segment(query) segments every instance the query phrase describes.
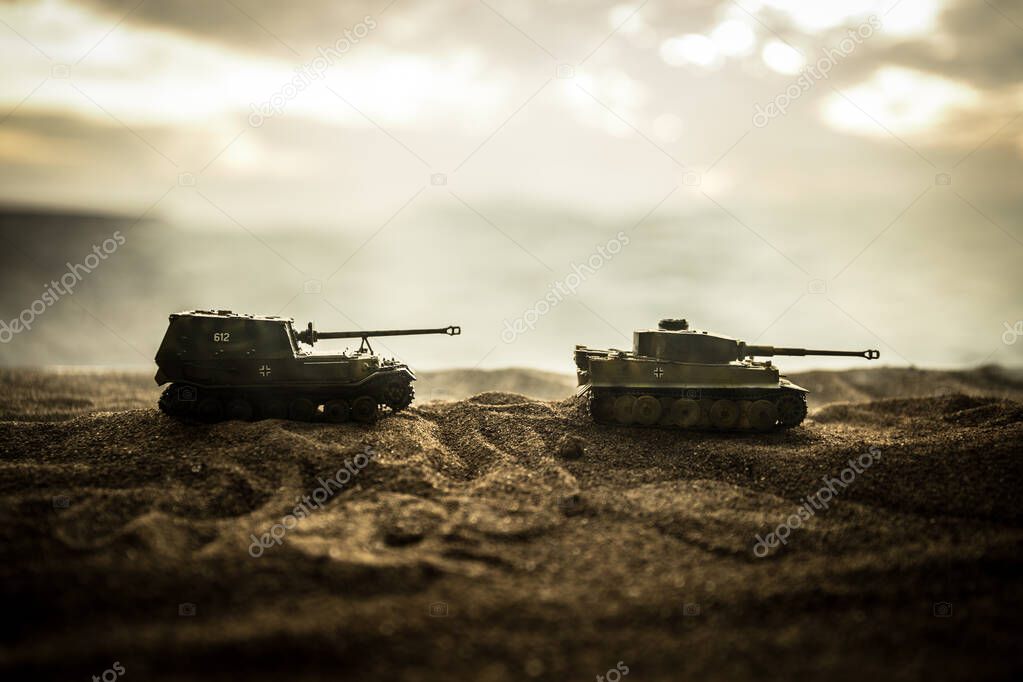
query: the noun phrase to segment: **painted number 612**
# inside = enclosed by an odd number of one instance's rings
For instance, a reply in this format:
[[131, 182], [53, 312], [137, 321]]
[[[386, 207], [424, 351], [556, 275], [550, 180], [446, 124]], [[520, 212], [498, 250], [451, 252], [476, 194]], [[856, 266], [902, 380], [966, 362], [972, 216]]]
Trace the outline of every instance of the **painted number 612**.
[[230, 332], [214, 332], [213, 337], [213, 341], [220, 343], [225, 343], [230, 341]]

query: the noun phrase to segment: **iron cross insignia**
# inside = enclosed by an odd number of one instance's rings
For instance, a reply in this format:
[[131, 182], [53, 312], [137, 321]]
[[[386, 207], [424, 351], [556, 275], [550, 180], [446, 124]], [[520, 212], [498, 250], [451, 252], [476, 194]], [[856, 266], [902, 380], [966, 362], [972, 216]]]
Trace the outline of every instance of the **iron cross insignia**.
[[267, 364], [263, 364], [259, 369], [259, 374], [264, 377], [270, 376], [271, 372], [271, 367]]
[[661, 378], [664, 372], [664, 370], [659, 366], [654, 368], [654, 375], [659, 379]]

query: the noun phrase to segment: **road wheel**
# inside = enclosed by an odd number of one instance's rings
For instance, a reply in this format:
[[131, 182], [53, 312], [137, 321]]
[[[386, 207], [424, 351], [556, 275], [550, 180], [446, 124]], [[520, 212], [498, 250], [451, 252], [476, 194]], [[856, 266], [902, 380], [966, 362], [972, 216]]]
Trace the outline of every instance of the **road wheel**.
[[616, 397], [614, 405], [614, 417], [617, 422], [623, 424], [631, 424], [634, 420], [634, 408], [636, 401], [635, 396], [629, 395], [623, 395]]
[[612, 395], [605, 393], [598, 393], [591, 396], [589, 406], [591, 417], [598, 422], [612, 422], [615, 418], [615, 400]]
[[167, 386], [160, 396], [159, 403], [159, 408], [165, 413], [171, 415], [178, 416], [186, 414], [196, 407], [196, 392], [194, 387], [176, 383]]
[[347, 422], [350, 417], [350, 407], [348, 401], [341, 399], [335, 399], [327, 402], [324, 406], [324, 415], [327, 421], [333, 423], [340, 423]]
[[807, 414], [807, 409], [805, 399], [802, 395], [790, 395], [781, 396], [777, 401], [777, 409], [778, 419], [781, 425], [786, 428], [791, 428], [801, 423]]
[[731, 400], [723, 399], [714, 402], [710, 409], [710, 417], [712, 425], [716, 428], [721, 429], [729, 429], [733, 428], [737, 425], [740, 415], [740, 411], [737, 403]]
[[260, 408], [260, 417], [266, 419], [286, 419], [288, 416], [288, 408], [287, 404], [284, 400], [277, 398], [271, 398], [261, 403]]
[[412, 384], [408, 382], [395, 380], [385, 386], [382, 395], [383, 401], [392, 411], [396, 412], [406, 408], [411, 404], [414, 398], [414, 390]]
[[369, 396], [360, 396], [353, 401], [351, 405], [351, 415], [354, 420], [363, 423], [374, 423], [378, 417], [378, 406], [376, 400]]
[[695, 400], [681, 398], [675, 400], [672, 404], [670, 414], [670, 422], [674, 425], [685, 428], [693, 428], [698, 424], [701, 415], [699, 403]]
[[310, 421], [316, 411], [316, 405], [310, 400], [306, 398], [297, 398], [292, 400], [288, 407], [288, 415], [290, 419], [297, 421]]
[[200, 419], [209, 422], [215, 422], [222, 419], [224, 410], [222, 402], [218, 397], [208, 396], [199, 401], [197, 407], [197, 412]]
[[226, 415], [229, 420], [248, 421], [252, 419], [253, 415], [253, 409], [249, 401], [243, 398], [234, 398], [227, 403], [226, 408]]
[[776, 406], [772, 402], [765, 400], [756, 400], [750, 404], [748, 411], [748, 416], [750, 424], [753, 428], [760, 431], [764, 431], [772, 429], [775, 425], [778, 417], [778, 412]]
[[656, 423], [660, 418], [662, 409], [659, 400], [652, 396], [644, 395], [637, 398], [633, 410], [633, 414], [637, 423], [648, 426]]

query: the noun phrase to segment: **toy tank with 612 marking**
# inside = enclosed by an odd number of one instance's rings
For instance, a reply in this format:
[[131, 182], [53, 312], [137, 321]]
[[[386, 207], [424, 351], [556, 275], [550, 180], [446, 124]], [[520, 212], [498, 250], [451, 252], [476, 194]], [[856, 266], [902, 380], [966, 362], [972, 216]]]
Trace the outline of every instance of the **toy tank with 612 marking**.
[[807, 412], [805, 396], [809, 391], [787, 380], [770, 361], [756, 362], [754, 357], [819, 355], [879, 358], [878, 350], [854, 351], [815, 350], [753, 345], [727, 337], [690, 329], [686, 320], [668, 319], [660, 321], [658, 329], [634, 331], [632, 351], [598, 350], [576, 345], [575, 358], [579, 385], [588, 392], [590, 413], [596, 422], [607, 423], [670, 426], [689, 429], [704, 428], [765, 431], [790, 428], [802, 422]]
[[[412, 403], [414, 374], [407, 365], [374, 355], [368, 339], [372, 337], [435, 334], [459, 335], [461, 327], [373, 331], [316, 332], [311, 322], [303, 331], [295, 331], [292, 318], [237, 314], [224, 310], [197, 310], [169, 315], [169, 325], [156, 356], [158, 370], [155, 378], [159, 386], [172, 381], [159, 400], [160, 409], [173, 416], [193, 416], [209, 422], [221, 419], [286, 418], [305, 421], [313, 418], [322, 404], [324, 418], [335, 423], [352, 419], [366, 423], [375, 421], [381, 406], [397, 412]], [[302, 347], [302, 343], [311, 347], [318, 339], [361, 338], [361, 346], [353, 353], [315, 353]]]

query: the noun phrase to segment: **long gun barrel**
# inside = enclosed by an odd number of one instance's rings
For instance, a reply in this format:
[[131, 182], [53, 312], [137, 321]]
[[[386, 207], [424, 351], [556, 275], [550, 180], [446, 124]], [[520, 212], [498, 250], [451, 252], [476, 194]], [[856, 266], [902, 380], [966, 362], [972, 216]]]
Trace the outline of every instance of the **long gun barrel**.
[[315, 332], [316, 338], [323, 339], [358, 338], [436, 334], [460, 335], [461, 331], [459, 326], [450, 326], [442, 328], [391, 330], [353, 331], [335, 332]]
[[329, 332], [319, 332], [315, 330], [311, 321], [306, 329], [296, 334], [297, 340], [312, 346], [318, 339], [360, 338], [364, 347], [369, 348], [368, 338], [375, 337], [400, 336], [434, 334], [446, 334], [452, 336], [461, 334], [460, 326], [452, 325], [440, 328], [405, 329], [399, 330], [376, 330]]
[[823, 350], [783, 347], [748, 345], [740, 342], [740, 357], [751, 357], [758, 356], [762, 357], [779, 356], [830, 356], [861, 357], [871, 360], [878, 359], [880, 355], [878, 350], [873, 349], [861, 351], [851, 351]]

